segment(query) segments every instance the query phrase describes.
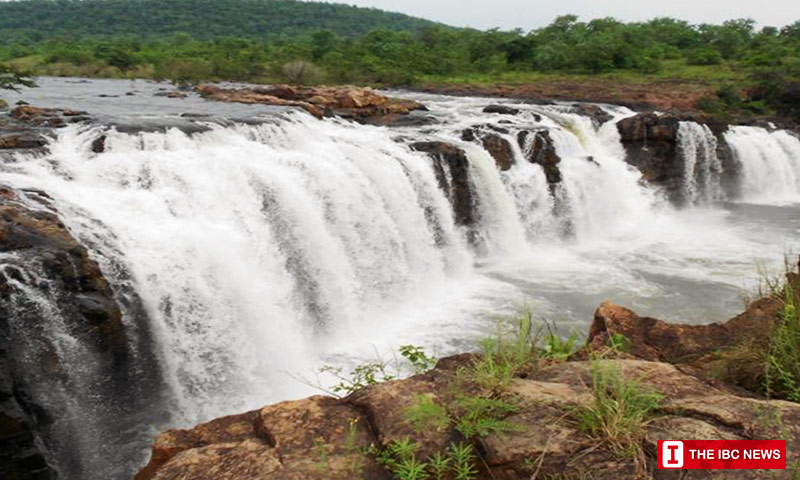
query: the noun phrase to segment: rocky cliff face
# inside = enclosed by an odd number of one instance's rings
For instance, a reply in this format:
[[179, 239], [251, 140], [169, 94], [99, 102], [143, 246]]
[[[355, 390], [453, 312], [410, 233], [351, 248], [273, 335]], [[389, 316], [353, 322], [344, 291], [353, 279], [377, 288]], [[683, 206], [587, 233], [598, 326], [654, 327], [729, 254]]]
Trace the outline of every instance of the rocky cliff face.
[[[393, 479], [384, 462], [376, 463], [378, 452], [411, 438], [416, 442], [415, 459], [428, 461], [457, 443], [474, 445], [476, 478], [482, 479], [577, 478], [610, 479], [679, 478], [677, 474], [654, 469], [656, 441], [667, 439], [736, 439], [787, 438], [790, 465], [800, 460], [800, 404], [763, 398], [710, 376], [719, 363], [708, 362], [709, 356], [764, 331], [779, 318], [780, 299], [770, 298], [755, 302], [746, 312], [725, 324], [702, 326], [676, 325], [638, 316], [631, 311], [609, 303], [598, 308], [586, 346], [569, 361], [551, 361], [511, 380], [504, 391], [488, 392], [465, 373], [482, 357], [468, 354], [442, 359], [434, 369], [417, 376], [370, 386], [342, 399], [318, 396], [269, 406], [257, 411], [215, 420], [189, 430], [165, 431], [155, 442], [150, 463], [137, 475], [136, 480], [258, 479]], [[645, 457], [629, 456], [580, 426], [573, 413], [593, 407], [597, 368], [611, 370], [664, 397], [635, 446]], [[495, 418], [509, 428], [466, 437], [460, 427], [446, 421], [430, 423], [422, 429], [410, 412], [425, 404], [428, 412], [442, 411], [447, 419], [463, 414], [463, 404], [455, 390], [488, 400], [506, 398], [515, 405]], [[694, 471], [690, 479], [762, 479], [763, 472], [739, 471]], [[590, 361], [589, 352], [607, 351], [608, 340], [618, 334], [630, 340], [630, 347]], [[789, 471], [777, 471], [772, 478], [792, 478]]]

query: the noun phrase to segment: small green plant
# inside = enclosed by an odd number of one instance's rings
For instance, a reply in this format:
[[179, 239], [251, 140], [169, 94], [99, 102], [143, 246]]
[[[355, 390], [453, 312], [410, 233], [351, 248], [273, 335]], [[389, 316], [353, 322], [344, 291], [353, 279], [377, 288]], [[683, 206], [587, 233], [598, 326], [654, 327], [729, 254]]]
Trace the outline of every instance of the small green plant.
[[330, 374], [337, 378], [340, 382], [333, 386], [331, 389], [334, 394], [347, 396], [368, 386], [395, 379], [395, 375], [390, 374], [386, 363], [379, 360], [358, 365], [347, 375], [343, 374], [343, 369], [339, 367], [325, 366], [320, 368], [320, 372]]
[[483, 355], [473, 365], [468, 374], [483, 389], [497, 393], [506, 391], [514, 375], [526, 370], [535, 370], [538, 366], [539, 355], [538, 342], [538, 335], [533, 333], [533, 323], [531, 311], [526, 309], [517, 317], [508, 322], [499, 322], [497, 333], [494, 338], [486, 338], [481, 343]]
[[436, 363], [436, 359], [427, 355], [421, 347], [412, 345], [404, 345], [399, 348], [400, 354], [410, 363], [415, 373], [423, 373], [434, 367]]
[[359, 445], [358, 436], [358, 418], [354, 418], [349, 423], [344, 444], [344, 453], [348, 458], [348, 462], [346, 468], [346, 472], [349, 478], [356, 479], [363, 478], [364, 470], [366, 466], [366, 461], [365, 448]]
[[441, 430], [446, 429], [450, 422], [450, 418], [446, 409], [435, 401], [430, 395], [418, 395], [415, 399], [417, 403], [405, 410], [404, 415], [406, 420], [410, 422], [416, 431]]
[[620, 370], [596, 359], [591, 365], [592, 391], [593, 398], [590, 406], [579, 407], [577, 411], [577, 419], [581, 428], [588, 433], [609, 443], [618, 454], [630, 456], [638, 460], [643, 460], [641, 441], [645, 434], [646, 427], [659, 407], [663, 396], [641, 386], [637, 380], [626, 378]]
[[783, 309], [780, 322], [773, 331], [767, 359], [765, 378], [767, 395], [771, 397], [783, 398], [796, 402], [800, 402], [800, 309], [798, 305], [798, 297], [791, 285], [787, 283], [783, 288]]
[[476, 478], [478, 471], [475, 465], [476, 463], [474, 452], [472, 445], [466, 444], [452, 444], [449, 449], [450, 456], [453, 466], [453, 472], [455, 480], [471, 480]]
[[566, 360], [577, 350], [579, 338], [577, 334], [574, 333], [569, 336], [564, 338], [554, 333], [550, 333], [545, 338], [544, 349], [541, 355], [544, 357], [562, 361]]
[[608, 347], [612, 350], [616, 352], [629, 353], [631, 346], [631, 342], [629, 338], [623, 334], [619, 333], [613, 333], [608, 340]]
[[522, 426], [503, 419], [518, 411], [518, 406], [501, 399], [489, 398], [477, 396], [473, 397], [461, 397], [457, 403], [459, 411], [458, 419], [455, 427], [465, 438], [484, 437], [493, 434], [502, 434], [512, 431], [519, 431]]
[[433, 480], [446, 480], [452, 460], [451, 457], [443, 455], [441, 452], [435, 452], [429, 459], [430, 468]]

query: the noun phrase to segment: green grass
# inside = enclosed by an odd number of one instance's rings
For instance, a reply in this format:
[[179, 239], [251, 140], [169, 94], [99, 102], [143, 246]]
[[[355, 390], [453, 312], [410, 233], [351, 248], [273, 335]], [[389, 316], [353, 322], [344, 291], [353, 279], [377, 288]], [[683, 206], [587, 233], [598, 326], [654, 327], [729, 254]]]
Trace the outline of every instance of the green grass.
[[791, 285], [787, 283], [784, 287], [783, 300], [783, 308], [781, 321], [772, 334], [766, 366], [766, 388], [768, 397], [783, 398], [796, 402], [800, 402], [800, 307], [798, 297]]
[[590, 405], [577, 408], [575, 415], [581, 429], [593, 436], [609, 444], [617, 454], [643, 461], [642, 441], [646, 433], [647, 426], [659, 408], [663, 396], [643, 386], [635, 379], [628, 378], [617, 368], [601, 360], [594, 360], [591, 365], [592, 393], [592, 401]]

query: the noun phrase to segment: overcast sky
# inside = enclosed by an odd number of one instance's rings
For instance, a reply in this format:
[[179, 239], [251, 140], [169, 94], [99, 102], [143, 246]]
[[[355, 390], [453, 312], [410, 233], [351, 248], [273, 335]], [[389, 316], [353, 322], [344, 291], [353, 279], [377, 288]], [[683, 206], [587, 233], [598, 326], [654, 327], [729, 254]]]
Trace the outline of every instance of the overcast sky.
[[526, 31], [549, 24], [556, 16], [564, 14], [576, 14], [583, 20], [609, 16], [628, 21], [644, 20], [660, 16], [669, 16], [683, 19], [693, 23], [717, 23], [734, 18], [752, 18], [762, 25], [782, 26], [800, 19], [800, 0], [553, 0], [350, 0], [337, 2], [401, 12], [457, 26], [466, 26], [483, 29], [498, 27], [504, 29], [521, 28]]

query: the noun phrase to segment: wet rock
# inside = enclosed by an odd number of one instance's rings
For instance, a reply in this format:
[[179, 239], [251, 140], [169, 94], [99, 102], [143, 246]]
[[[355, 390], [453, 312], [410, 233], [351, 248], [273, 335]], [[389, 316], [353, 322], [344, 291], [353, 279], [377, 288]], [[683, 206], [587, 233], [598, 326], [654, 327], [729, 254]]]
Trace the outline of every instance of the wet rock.
[[44, 461], [46, 449], [50, 444], [41, 437], [50, 423], [66, 414], [65, 406], [50, 398], [46, 405], [38, 403], [42, 397], [33, 392], [41, 392], [63, 375], [61, 360], [47, 335], [49, 318], [44, 318], [30, 298], [48, 298], [63, 320], [65, 331], [75, 342], [90, 349], [99, 365], [86, 368], [108, 369], [101, 380], [114, 390], [127, 380], [123, 367], [129, 356], [119, 309], [109, 285], [97, 264], [60, 221], [46, 194], [34, 191], [19, 191], [0, 185], [0, 252], [11, 254], [0, 263], [0, 357], [0, 420], [0, 468], [0, 478], [55, 478], [53, 471]]
[[390, 114], [378, 116], [373, 116], [357, 120], [362, 123], [370, 125], [392, 127], [418, 127], [432, 125], [438, 122], [435, 117], [427, 115], [416, 115], [413, 113], [409, 114]]
[[6, 134], [0, 133], [0, 149], [33, 149], [45, 146], [47, 142], [44, 137], [34, 132], [23, 132], [19, 133], [10, 133]]
[[562, 177], [558, 164], [562, 161], [556, 150], [555, 145], [547, 130], [537, 130], [535, 131], [520, 131], [517, 138], [521, 149], [524, 153], [527, 160], [531, 163], [541, 165], [545, 173], [548, 183], [553, 184], [561, 183]]
[[105, 152], [107, 136], [106, 135], [102, 135], [92, 140], [91, 148], [92, 152], [97, 154]]
[[205, 84], [195, 87], [195, 91], [205, 98], [218, 101], [300, 107], [318, 118], [325, 116], [338, 116], [351, 119], [363, 119], [388, 115], [404, 115], [417, 110], [426, 110], [425, 106], [415, 101], [385, 97], [370, 88], [346, 86], [295, 87], [284, 85], [238, 89], [224, 89], [214, 85]]
[[475, 223], [475, 205], [469, 177], [469, 160], [464, 150], [446, 142], [415, 142], [410, 145], [411, 149], [426, 153], [431, 157], [438, 183], [447, 196], [453, 208], [456, 225], [471, 226]]
[[520, 113], [520, 110], [516, 108], [504, 105], [493, 104], [495, 105], [490, 105], [484, 108], [483, 111], [485, 113], [491, 113], [509, 115], [516, 115]]
[[664, 187], [673, 198], [680, 194], [682, 186], [683, 165], [678, 148], [677, 136], [680, 119], [674, 116], [665, 116], [652, 113], [643, 113], [620, 120], [617, 125], [621, 140], [626, 150], [626, 161], [640, 170], [644, 179], [649, 182]]
[[604, 110], [598, 105], [586, 103], [579, 103], [573, 107], [576, 113], [591, 118], [596, 125], [601, 125], [608, 121], [613, 119], [613, 116]]
[[499, 169], [504, 171], [510, 169], [514, 162], [514, 157], [512, 148], [509, 142], [504, 138], [497, 134], [491, 133], [482, 137], [481, 141], [484, 148], [494, 159]]

